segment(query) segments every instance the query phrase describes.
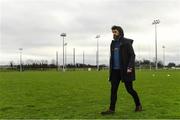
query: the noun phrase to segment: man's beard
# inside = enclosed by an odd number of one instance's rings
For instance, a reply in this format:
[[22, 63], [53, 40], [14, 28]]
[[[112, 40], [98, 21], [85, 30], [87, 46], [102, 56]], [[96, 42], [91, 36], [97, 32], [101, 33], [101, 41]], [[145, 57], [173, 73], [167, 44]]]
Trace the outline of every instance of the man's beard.
[[114, 40], [118, 40], [120, 37], [121, 36], [117, 36], [115, 35], [113, 36]]

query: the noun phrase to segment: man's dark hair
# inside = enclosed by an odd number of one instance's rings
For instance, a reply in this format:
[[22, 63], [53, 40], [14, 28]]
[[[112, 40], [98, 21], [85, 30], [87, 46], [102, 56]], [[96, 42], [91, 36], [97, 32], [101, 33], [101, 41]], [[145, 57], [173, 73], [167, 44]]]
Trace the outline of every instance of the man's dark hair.
[[113, 25], [115, 26], [112, 26], [111, 30], [118, 30], [120, 32], [118, 33], [123, 33], [123, 29], [119, 26]]

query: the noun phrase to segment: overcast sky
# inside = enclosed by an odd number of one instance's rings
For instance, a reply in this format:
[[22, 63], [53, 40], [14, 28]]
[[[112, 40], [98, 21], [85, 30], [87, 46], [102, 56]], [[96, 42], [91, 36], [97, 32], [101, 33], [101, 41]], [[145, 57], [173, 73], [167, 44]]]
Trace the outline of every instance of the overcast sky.
[[76, 62], [82, 63], [82, 58], [83, 50], [85, 53], [85, 64], [96, 64], [96, 45], [97, 41], [95, 37], [98, 33], [101, 36], [99, 40], [100, 48], [100, 64], [109, 64], [109, 46], [112, 39], [111, 28], [112, 25], [120, 25], [124, 29], [125, 37], [130, 38], [134, 40], [133, 46], [136, 54], [136, 59], [148, 59], [152, 61], [155, 55], [154, 52], [155, 47], [154, 44], [154, 26], [152, 23], [154, 19], [159, 19], [161, 23], [157, 25], [158, 39], [158, 59], [162, 61], [163, 55], [163, 51], [162, 46], [165, 45], [166, 64], [169, 62], [174, 62], [179, 65], [180, 63], [180, 0], [0, 0], [0, 41], [0, 65], [9, 64], [9, 61], [13, 60], [15, 64], [19, 64], [19, 52], [18, 48], [23, 48], [23, 62], [29, 59], [38, 60], [48, 60], [50, 64], [52, 59], [55, 59], [56, 51], [59, 51], [60, 64], [62, 64], [62, 39], [60, 35], [63, 31], [68, 35], [64, 41], [68, 43], [67, 48], [67, 63], [73, 63], [72, 55], [73, 53], [73, 48], [76, 48]]

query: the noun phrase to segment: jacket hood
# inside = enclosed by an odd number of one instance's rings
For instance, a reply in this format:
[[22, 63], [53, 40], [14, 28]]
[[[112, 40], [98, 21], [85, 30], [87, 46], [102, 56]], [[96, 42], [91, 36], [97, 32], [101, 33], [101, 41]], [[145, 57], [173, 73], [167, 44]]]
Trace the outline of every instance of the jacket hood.
[[124, 32], [122, 28], [122, 26], [121, 28], [120, 25], [118, 30], [120, 34], [120, 39], [123, 38], [124, 38]]
[[129, 39], [130, 43], [133, 44], [133, 40], [131, 39]]
[[134, 44], [133, 43], [134, 40], [128, 38], [124, 38], [124, 43]]

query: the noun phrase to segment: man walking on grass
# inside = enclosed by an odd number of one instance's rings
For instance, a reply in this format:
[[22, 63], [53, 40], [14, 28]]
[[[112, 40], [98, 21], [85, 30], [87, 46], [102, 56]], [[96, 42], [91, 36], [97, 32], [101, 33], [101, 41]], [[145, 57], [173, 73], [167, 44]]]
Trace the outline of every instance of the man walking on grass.
[[108, 110], [101, 112], [102, 115], [106, 115], [115, 113], [115, 106], [116, 104], [118, 87], [121, 81], [123, 82], [127, 91], [132, 97], [135, 103], [135, 112], [142, 111], [142, 107], [137, 93], [133, 88], [133, 82], [135, 79], [135, 54], [132, 46], [133, 40], [125, 38], [124, 35], [123, 29], [119, 26], [114, 26], [110, 29], [112, 30], [114, 40], [112, 40], [110, 47], [110, 53], [111, 51], [110, 60], [110, 67], [109, 80], [111, 83], [111, 88], [110, 105]]

